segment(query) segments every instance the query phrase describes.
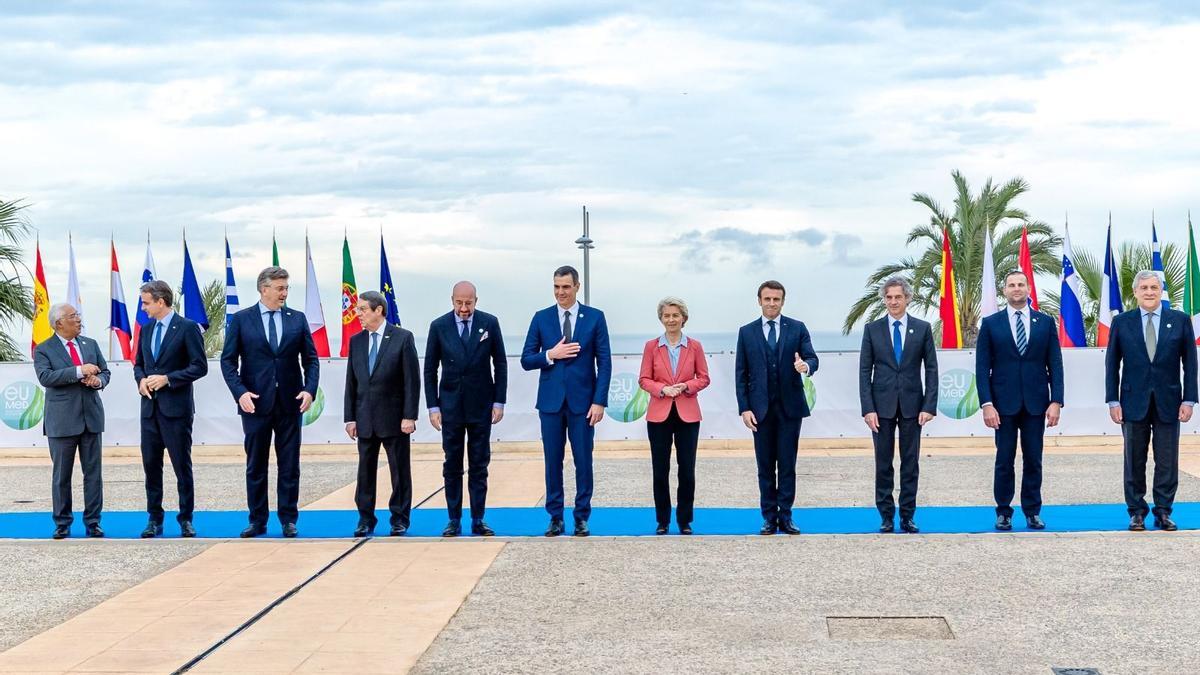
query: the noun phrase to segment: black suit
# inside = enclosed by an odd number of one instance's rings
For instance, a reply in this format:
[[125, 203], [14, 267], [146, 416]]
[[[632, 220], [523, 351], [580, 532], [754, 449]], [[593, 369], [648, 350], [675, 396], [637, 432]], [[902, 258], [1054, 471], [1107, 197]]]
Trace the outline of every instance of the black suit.
[[1124, 440], [1124, 489], [1128, 512], [1132, 515], [1146, 515], [1150, 510], [1145, 500], [1147, 456], [1152, 437], [1155, 463], [1153, 494], [1155, 517], [1171, 515], [1178, 484], [1179, 409], [1184, 401], [1195, 403], [1198, 397], [1196, 340], [1190, 317], [1183, 312], [1161, 307], [1154, 356], [1149, 355], [1141, 309], [1136, 307], [1113, 318], [1106, 357], [1106, 401], [1119, 403], [1122, 409]]
[[446, 501], [450, 519], [456, 521], [462, 518], [462, 488], [464, 447], [468, 461], [470, 505], [472, 520], [482, 520], [485, 510], [490, 449], [492, 407], [506, 403], [507, 363], [499, 321], [492, 315], [476, 310], [471, 317], [465, 336], [459, 333], [456, 312], [450, 312], [434, 320], [430, 326], [425, 354], [424, 379], [427, 408], [438, 409], [442, 417], [442, 435], [445, 458], [443, 469]]
[[895, 505], [893, 496], [894, 476], [893, 462], [896, 441], [895, 434], [899, 430], [901, 465], [900, 514], [902, 519], [911, 519], [915, 513], [919, 474], [920, 434], [919, 413], [936, 415], [938, 388], [938, 364], [930, 323], [910, 316], [906, 318], [908, 328], [901, 335], [901, 359], [897, 362], [894, 350], [895, 319], [887, 315], [865, 325], [860, 355], [860, 374], [859, 389], [862, 414], [876, 413], [878, 417], [879, 430], [873, 434], [875, 454], [875, 495], [877, 507], [883, 519], [890, 520], [894, 517]]
[[238, 408], [245, 436], [247, 496], [251, 525], [265, 527], [269, 515], [268, 488], [269, 453], [273, 434], [278, 468], [277, 488], [279, 521], [283, 524], [294, 524], [298, 517], [299, 480], [300, 476], [301, 414], [297, 397], [303, 391], [316, 398], [319, 380], [319, 361], [308, 322], [303, 313], [285, 306], [278, 310], [279, 329], [278, 346], [272, 350], [260, 311], [260, 302], [234, 315], [227, 329], [221, 360], [222, 374], [235, 401], [248, 391], [258, 395], [253, 413], [247, 413]]
[[379, 449], [382, 444], [387, 454], [393, 491], [389, 503], [392, 527], [409, 526], [412, 495], [412, 484], [410, 460], [410, 435], [401, 431], [402, 419], [417, 420], [420, 391], [420, 368], [412, 332], [397, 326], [385, 323], [383, 338], [377, 340], [377, 353], [373, 371], [368, 363], [373, 334], [364, 330], [351, 338], [346, 375], [344, 406], [344, 422], [357, 425], [359, 461], [355, 501], [360, 515], [360, 524], [375, 525], [376, 480]]
[[152, 321], [143, 326], [147, 339], [140, 340], [135, 358], [134, 377], [139, 386], [144, 378], [151, 375], [166, 375], [169, 385], [141, 398], [141, 445], [148, 513], [151, 520], [161, 524], [163, 520], [163, 459], [164, 447], [169, 454], [176, 478], [179, 498], [178, 521], [192, 521], [194, 509], [194, 490], [191, 453], [194, 411], [193, 382], [207, 374], [208, 365], [199, 324], [174, 312], [166, 330], [161, 332], [158, 356], [154, 356], [154, 343], [160, 322]]
[[810, 375], [816, 372], [819, 360], [811, 344], [811, 338], [803, 322], [780, 315], [776, 329], [776, 350], [769, 349], [761, 317], [741, 328], [737, 340], [735, 370], [735, 391], [739, 412], [752, 411], [757, 421], [757, 431], [753, 434], [760, 494], [760, 507], [765, 521], [790, 521], [795, 495], [795, 467], [802, 419], [810, 414], [802, 378], [793, 365], [794, 354], [798, 354], [808, 365]]

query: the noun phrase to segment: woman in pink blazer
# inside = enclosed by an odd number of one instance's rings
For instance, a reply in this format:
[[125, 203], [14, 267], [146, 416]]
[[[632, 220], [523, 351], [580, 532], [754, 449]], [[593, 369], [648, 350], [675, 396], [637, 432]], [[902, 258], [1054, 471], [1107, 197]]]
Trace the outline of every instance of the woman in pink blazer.
[[682, 330], [688, 319], [688, 308], [684, 301], [675, 297], [666, 297], [658, 303], [658, 316], [665, 329], [664, 335], [646, 342], [640, 369], [639, 385], [651, 395], [647, 415], [647, 427], [652, 459], [654, 493], [658, 535], [667, 535], [671, 513], [669, 476], [672, 441], [676, 449], [679, 479], [676, 516], [680, 534], [691, 535], [695, 486], [695, 470], [701, 413], [696, 395], [710, 383], [704, 351], [699, 341], [685, 337]]

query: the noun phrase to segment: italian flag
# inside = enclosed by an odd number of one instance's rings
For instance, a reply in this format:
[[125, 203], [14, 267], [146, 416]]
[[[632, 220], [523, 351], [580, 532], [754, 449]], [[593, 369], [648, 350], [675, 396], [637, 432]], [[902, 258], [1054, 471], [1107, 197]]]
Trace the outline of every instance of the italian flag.
[[939, 313], [942, 323], [942, 340], [941, 347], [948, 349], [959, 349], [963, 347], [958, 298], [953, 270], [953, 264], [948, 229], [944, 228], [942, 259], [942, 277], [940, 285], [940, 292]]
[[[1196, 246], [1189, 213], [1189, 221], [1188, 225], [1189, 233], [1188, 255], [1186, 265], [1183, 311], [1190, 316], [1193, 329], [1195, 334], [1200, 335], [1200, 267], [1198, 263]], [[1200, 344], [1200, 337], [1197, 337], [1197, 344]]]
[[362, 330], [355, 311], [358, 301], [358, 296], [348, 241], [344, 236], [343, 245], [343, 257], [341, 295], [341, 310], [342, 336], [340, 356], [344, 358], [349, 356], [350, 339]]

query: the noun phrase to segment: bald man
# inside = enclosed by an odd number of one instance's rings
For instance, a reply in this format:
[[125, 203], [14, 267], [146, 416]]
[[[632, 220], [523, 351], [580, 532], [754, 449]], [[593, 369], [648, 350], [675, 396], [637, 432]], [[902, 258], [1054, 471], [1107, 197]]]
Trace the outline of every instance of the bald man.
[[502, 420], [506, 393], [507, 361], [500, 327], [496, 317], [476, 309], [477, 295], [475, 286], [467, 281], [459, 281], [452, 289], [452, 311], [435, 319], [430, 326], [425, 354], [424, 379], [430, 424], [441, 431], [445, 456], [443, 473], [449, 521], [442, 534], [447, 538], [460, 535], [463, 500], [463, 469], [464, 449], [468, 464], [468, 485], [472, 523], [470, 533], [480, 536], [493, 536], [494, 532], [484, 521], [490, 447], [491, 426]]

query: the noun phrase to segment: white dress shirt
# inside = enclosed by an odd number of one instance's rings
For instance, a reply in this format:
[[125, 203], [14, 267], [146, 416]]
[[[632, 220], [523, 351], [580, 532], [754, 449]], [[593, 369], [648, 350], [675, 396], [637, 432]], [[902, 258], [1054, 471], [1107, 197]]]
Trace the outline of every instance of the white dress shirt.
[[1016, 311], [1021, 311], [1021, 315], [1020, 319], [1023, 324], [1026, 338], [1026, 347], [1029, 343], [1031, 334], [1030, 330], [1031, 328], [1030, 314], [1031, 308], [1027, 307], [1019, 310], [1014, 309], [1010, 304], [1006, 308], [1010, 329], [1015, 345], [1016, 341], [1017, 330], [1016, 323], [1018, 319], [1016, 315]]
[[[565, 309], [560, 305], [556, 305], [559, 327], [563, 324], [566, 312], [570, 311], [571, 315], [572, 338], [571, 342], [579, 342], [575, 338], [580, 308], [580, 305], [577, 301], [572, 307]], [[544, 352], [548, 365], [554, 364], [554, 360], [550, 357], [547, 350]]]
[[[82, 361], [82, 356], [80, 347], [78, 337], [70, 341], [67, 340], [60, 335], [56, 333], [55, 334], [58, 338], [69, 355], [70, 351], [68, 347], [68, 342], [74, 342], [78, 354], [79, 352], [81, 363]], [[81, 366], [75, 366], [76, 378], [82, 380], [84, 377]]]
[[894, 325], [896, 321], [900, 322], [901, 351], [903, 350], [907, 335], [907, 325], [908, 315], [906, 312], [899, 320], [889, 314], [885, 315], [887, 322], [887, 332], [890, 340], [894, 339]]
[[774, 319], [768, 319], [765, 315], [761, 317], [761, 324], [764, 338], [769, 340], [770, 325], [768, 325], [768, 321], [774, 321], [777, 343], [781, 338], [782, 318], [782, 314]]

